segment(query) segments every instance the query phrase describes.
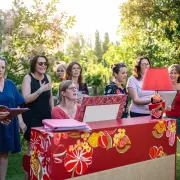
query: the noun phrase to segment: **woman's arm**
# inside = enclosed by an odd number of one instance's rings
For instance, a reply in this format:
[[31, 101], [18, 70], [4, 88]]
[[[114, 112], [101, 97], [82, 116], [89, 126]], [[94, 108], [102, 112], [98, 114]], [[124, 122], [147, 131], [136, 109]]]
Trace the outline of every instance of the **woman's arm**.
[[52, 91], [52, 85], [51, 78], [48, 74], [47, 77], [49, 81], [50, 87], [50, 101], [49, 101], [51, 109], [54, 107], [54, 99]]
[[38, 90], [31, 94], [31, 88], [30, 83], [31, 85], [31, 79], [29, 75], [26, 75], [23, 80], [21, 90], [22, 90], [22, 94], [25, 100], [26, 105], [27, 104], [32, 102], [38, 98], [41, 93], [50, 89], [50, 87], [49, 83], [47, 84], [45, 84], [45, 83], [41, 85], [41, 86]]
[[146, 105], [150, 103], [151, 103], [151, 98], [150, 97], [148, 98], [143, 98], [145, 99], [139, 98], [137, 91], [137, 89], [128, 87], [128, 92], [133, 102], [138, 105]]
[[20, 131], [21, 129], [22, 134], [24, 134], [27, 128], [26, 124], [24, 122], [21, 114], [18, 115], [18, 120]]

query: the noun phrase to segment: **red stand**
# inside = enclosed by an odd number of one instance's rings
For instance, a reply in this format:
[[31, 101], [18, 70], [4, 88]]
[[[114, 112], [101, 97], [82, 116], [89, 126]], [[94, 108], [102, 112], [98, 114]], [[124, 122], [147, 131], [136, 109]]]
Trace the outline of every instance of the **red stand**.
[[134, 177], [133, 179], [156, 179], [160, 180], [162, 179], [175, 180], [175, 165], [176, 143], [176, 121], [173, 119], [164, 119], [156, 120], [149, 117], [140, 117], [138, 118], [130, 118], [119, 120], [113, 120], [94, 122], [88, 123], [92, 129], [92, 133], [68, 132], [59, 133], [55, 132], [45, 132], [43, 128], [33, 128], [31, 132], [31, 150], [30, 173], [30, 179], [33, 180], [41, 179], [46, 180], [48, 179], [55, 180], [67, 179], [72, 177], [76, 177], [79, 179], [109, 179], [112, 177], [115, 179], [126, 179]]

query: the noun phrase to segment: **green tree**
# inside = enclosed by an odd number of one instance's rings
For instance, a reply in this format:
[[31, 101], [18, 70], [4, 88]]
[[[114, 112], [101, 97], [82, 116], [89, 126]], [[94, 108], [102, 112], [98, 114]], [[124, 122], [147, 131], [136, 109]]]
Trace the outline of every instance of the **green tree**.
[[101, 62], [102, 58], [102, 48], [101, 44], [100, 35], [98, 30], [96, 30], [95, 35], [95, 44], [94, 48], [95, 54], [98, 58], [98, 62]]
[[67, 30], [72, 27], [75, 21], [75, 17], [68, 16], [65, 12], [58, 13], [57, 8], [58, 0], [51, 0], [47, 3], [41, 0], [33, 0], [33, 4], [30, 9], [24, 5], [23, 0], [14, 0], [12, 9], [5, 12], [1, 11], [0, 18], [2, 21], [3, 26], [0, 26], [1, 30], [0, 31], [4, 33], [1, 37], [2, 44], [1, 45], [1, 51], [4, 55], [8, 57], [9, 69], [9, 74], [10, 78], [14, 80], [18, 84], [21, 82], [22, 78], [28, 69], [29, 59], [31, 59], [34, 54], [42, 54], [51, 55], [50, 58], [52, 61], [52, 55], [58, 51], [58, 47], [62, 42], [67, 33]]
[[180, 51], [180, 46], [179, 48], [180, 40], [180, 22], [179, 18], [180, 8], [178, 0], [166, 0], [168, 1], [160, 0], [151, 0], [147, 1], [139, 0], [129, 0], [123, 4], [120, 8], [122, 16], [120, 24], [119, 32], [121, 32], [122, 36], [122, 40], [127, 46], [131, 47], [134, 52], [135, 56], [142, 55], [146, 55], [152, 59], [155, 66], [168, 66], [173, 63], [179, 63]]
[[104, 38], [103, 45], [103, 54], [105, 54], [108, 49], [109, 41], [109, 35], [106, 31]]

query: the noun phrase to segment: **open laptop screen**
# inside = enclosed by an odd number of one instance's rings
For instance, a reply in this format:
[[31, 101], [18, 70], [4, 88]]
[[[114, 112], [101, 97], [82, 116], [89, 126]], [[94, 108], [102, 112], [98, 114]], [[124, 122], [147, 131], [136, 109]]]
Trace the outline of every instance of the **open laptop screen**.
[[121, 119], [122, 112], [124, 107], [124, 105], [126, 102], [127, 96], [122, 94], [123, 95], [117, 95], [99, 96], [92, 96], [84, 97], [82, 103], [81, 107], [81, 111], [79, 115], [79, 120], [82, 121], [87, 122], [100, 121], [116, 119]]

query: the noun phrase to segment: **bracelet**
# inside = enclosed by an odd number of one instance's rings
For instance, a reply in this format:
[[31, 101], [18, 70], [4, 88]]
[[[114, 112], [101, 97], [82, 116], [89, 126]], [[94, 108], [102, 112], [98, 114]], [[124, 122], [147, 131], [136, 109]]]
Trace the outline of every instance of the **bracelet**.
[[38, 96], [41, 95], [41, 90], [39, 88], [37, 91]]

